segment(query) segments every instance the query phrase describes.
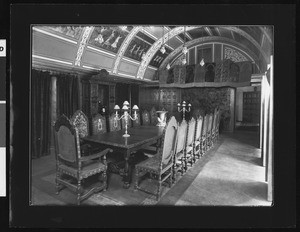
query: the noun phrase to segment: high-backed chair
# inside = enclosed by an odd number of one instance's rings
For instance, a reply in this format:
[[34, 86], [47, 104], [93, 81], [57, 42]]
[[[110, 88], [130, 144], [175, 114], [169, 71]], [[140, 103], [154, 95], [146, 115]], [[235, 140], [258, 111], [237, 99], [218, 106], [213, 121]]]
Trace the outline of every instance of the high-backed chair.
[[115, 115], [113, 112], [109, 118], [109, 128], [110, 132], [114, 131], [118, 131], [121, 130], [121, 121], [116, 119]]
[[90, 146], [92, 145], [82, 140], [82, 138], [83, 138], [90, 135], [89, 124], [89, 122], [87, 116], [80, 110], [76, 110], [78, 111], [75, 111], [70, 120], [70, 122], [78, 131], [81, 148], [81, 154], [84, 156], [89, 155], [94, 152], [92, 151], [97, 148]]
[[215, 108], [213, 117], [212, 128], [211, 136], [212, 144], [214, 144], [215, 140], [216, 131], [216, 127], [217, 113], [217, 108]]
[[150, 113], [146, 110], [144, 110], [142, 114], [142, 125], [148, 126], [148, 124], [149, 126], [151, 122], [150, 119]]
[[201, 150], [201, 156], [203, 156], [207, 150], [207, 133], [208, 119], [209, 117], [207, 113], [204, 117], [202, 129], [201, 141], [200, 145], [201, 147], [200, 152]]
[[216, 132], [215, 133], [216, 135], [215, 136], [217, 140], [219, 137], [219, 128], [221, 116], [220, 111], [220, 110], [219, 108], [217, 112], [216, 127]]
[[90, 135], [89, 126], [89, 122], [87, 116], [80, 110], [76, 110], [78, 111], [75, 111], [70, 120], [71, 124], [75, 126], [78, 130], [80, 140], [81, 139], [89, 135]]
[[207, 147], [209, 150], [212, 146], [212, 128], [213, 114], [209, 114], [208, 122], [207, 131]]
[[190, 121], [188, 123], [187, 135], [186, 142], [185, 157], [184, 156], [185, 162], [185, 170], [187, 170], [187, 164], [193, 164], [195, 160], [194, 159], [194, 138], [196, 122], [193, 116]]
[[[136, 176], [135, 189], [143, 191], [156, 196], [157, 202], [161, 196], [161, 189], [162, 183], [168, 180], [169, 185], [170, 189], [172, 185], [172, 178], [173, 170], [172, 172], [174, 153], [174, 147], [176, 138], [177, 124], [175, 117], [172, 117], [168, 122], [164, 129], [162, 141], [161, 145], [158, 150], [157, 155], [154, 156], [143, 161], [135, 166], [136, 170]], [[151, 178], [156, 177], [158, 182], [158, 187], [156, 193], [141, 187], [139, 184], [140, 179], [149, 173]]]
[[156, 110], [154, 106], [153, 106], [150, 112], [151, 124], [152, 125], [156, 126], [158, 122]]
[[185, 171], [184, 155], [186, 146], [187, 127], [187, 123], [186, 120], [183, 120], [179, 125], [178, 127], [176, 139], [175, 153], [174, 157], [173, 176], [173, 182], [177, 181], [176, 180], [176, 176], [178, 171], [180, 171], [182, 176]]
[[[133, 127], [137, 127], [141, 126], [140, 112], [139, 114], [137, 111], [136, 116], [137, 114], [137, 119], [136, 120], [132, 120], [132, 125]], [[134, 117], [134, 112], [132, 115], [133, 119]]]
[[201, 156], [201, 141], [202, 131], [203, 121], [203, 117], [200, 115], [201, 116], [197, 117], [196, 124], [196, 129], [194, 143], [195, 143], [194, 147], [195, 145], [195, 157], [200, 158]]
[[106, 119], [105, 117], [100, 114], [95, 115], [92, 119], [92, 133], [93, 135], [105, 133], [107, 132]]
[[[73, 126], [65, 115], [61, 115], [56, 122], [54, 126], [55, 158], [56, 156], [56, 193], [59, 194], [63, 187], [66, 187], [73, 191], [77, 194], [77, 203], [78, 205], [85, 199], [94, 193], [103, 190], [105, 191], [107, 187], [107, 177], [106, 172], [107, 168], [106, 159], [106, 153], [113, 151], [110, 149], [106, 149], [96, 154], [82, 157], [80, 148], [79, 133], [77, 128]], [[93, 187], [88, 190], [83, 189], [82, 181], [90, 176], [102, 173], [101, 181], [101, 185]], [[70, 181], [72, 178], [74, 181]]]

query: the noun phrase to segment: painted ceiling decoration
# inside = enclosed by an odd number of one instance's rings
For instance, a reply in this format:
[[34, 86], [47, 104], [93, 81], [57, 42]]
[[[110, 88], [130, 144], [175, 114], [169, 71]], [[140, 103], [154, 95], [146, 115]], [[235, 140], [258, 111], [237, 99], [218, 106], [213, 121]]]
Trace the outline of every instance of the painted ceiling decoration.
[[[269, 62], [269, 57], [273, 52], [273, 29], [269, 26], [228, 26], [192, 25], [188, 26], [178, 25], [156, 25], [154, 26], [128, 25], [38, 25], [32, 28], [35, 33], [34, 40], [38, 42], [33, 51], [33, 61], [37, 61], [37, 63], [43, 63], [51, 62], [51, 67], [56, 64], [61, 66], [65, 63], [69, 63], [73, 62], [71, 66], [87, 71], [86, 68], [98, 70], [103, 68], [108, 70], [111, 74], [151, 81], [153, 75], [156, 70], [163, 68], [169, 63], [173, 65], [180, 64], [181, 54], [184, 42], [189, 50], [195, 47], [200, 47], [206, 44], [221, 44], [225, 45], [221, 56], [225, 59], [229, 59], [235, 62], [250, 60], [258, 66], [264, 65]], [[160, 49], [163, 44], [167, 51], [163, 54]], [[197, 55], [196, 54], [192, 62], [196, 62]], [[38, 41], [44, 39], [48, 42]], [[62, 49], [53, 47], [57, 45]]]

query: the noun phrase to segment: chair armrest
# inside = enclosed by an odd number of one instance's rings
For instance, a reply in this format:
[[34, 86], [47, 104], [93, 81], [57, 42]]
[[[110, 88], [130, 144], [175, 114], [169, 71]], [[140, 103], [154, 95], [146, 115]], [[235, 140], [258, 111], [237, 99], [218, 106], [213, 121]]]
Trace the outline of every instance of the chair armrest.
[[93, 159], [99, 158], [103, 156], [104, 156], [106, 160], [106, 157], [105, 157], [108, 152], [113, 152], [113, 150], [109, 148], [106, 149], [98, 153], [92, 155], [81, 157], [81, 161], [87, 161]]

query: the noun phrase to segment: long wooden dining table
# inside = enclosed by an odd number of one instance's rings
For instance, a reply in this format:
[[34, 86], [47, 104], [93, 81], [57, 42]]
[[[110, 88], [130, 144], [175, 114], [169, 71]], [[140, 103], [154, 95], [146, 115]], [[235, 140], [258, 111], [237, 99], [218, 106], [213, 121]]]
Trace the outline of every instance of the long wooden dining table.
[[123, 187], [128, 188], [130, 187], [131, 179], [131, 172], [129, 164], [129, 159], [130, 155], [140, 149], [142, 149], [150, 145], [154, 144], [160, 140], [163, 134], [163, 127], [153, 126], [139, 126], [137, 127], [133, 127], [128, 129], [128, 134], [130, 134], [130, 137], [123, 137], [124, 132], [126, 131], [122, 130], [94, 135], [83, 138], [86, 141], [96, 143], [112, 149], [115, 151], [121, 152], [123, 154], [125, 161], [124, 173], [123, 182], [124, 182]]

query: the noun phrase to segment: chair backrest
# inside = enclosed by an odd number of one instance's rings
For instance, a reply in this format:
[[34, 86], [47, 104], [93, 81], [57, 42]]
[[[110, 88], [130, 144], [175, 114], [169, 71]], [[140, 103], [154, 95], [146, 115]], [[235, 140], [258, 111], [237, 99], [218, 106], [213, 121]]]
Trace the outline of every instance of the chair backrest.
[[194, 117], [192, 117], [188, 124], [188, 129], [187, 140], [187, 144], [186, 144], [187, 146], [191, 145], [194, 141], [192, 140], [194, 140], [195, 126], [196, 123]]
[[207, 130], [210, 134], [212, 128], [212, 124], [213, 116], [212, 114], [209, 114], [208, 126]]
[[184, 120], [179, 124], [177, 132], [176, 150], [176, 154], [183, 150], [185, 147], [187, 132], [187, 124], [186, 120]]
[[85, 137], [89, 135], [89, 124], [87, 116], [80, 110], [77, 110], [73, 115], [70, 120], [71, 123], [74, 127], [78, 129], [79, 137], [81, 138]]
[[[133, 127], [137, 127], [141, 125], [141, 122], [140, 115], [141, 114], [137, 113], [137, 119], [132, 121], [132, 125]], [[133, 112], [132, 117], [134, 117], [134, 113]]]
[[215, 131], [217, 120], [217, 112], [218, 114], [217, 108], [215, 108], [214, 115], [213, 114], [213, 119], [212, 130]]
[[92, 119], [92, 134], [95, 135], [100, 133], [103, 134], [101, 133], [105, 133], [107, 132], [106, 119], [105, 117], [100, 114], [95, 115]]
[[197, 119], [196, 127], [195, 140], [199, 140], [202, 134], [203, 116], [202, 118], [201, 114]]
[[142, 114], [142, 124], [145, 125], [150, 125], [151, 121], [150, 120], [150, 113], [146, 110], [144, 110]]
[[80, 149], [79, 136], [77, 128], [74, 127], [69, 120], [65, 115], [61, 115], [57, 120], [53, 127], [54, 131], [55, 154], [56, 160], [57, 160], [66, 164], [76, 166], [81, 155], [80, 153]]
[[109, 117], [109, 128], [111, 132], [114, 131], [122, 130], [121, 129], [121, 124], [120, 120], [117, 120], [114, 113]]
[[155, 107], [152, 107], [151, 112], [150, 110], [151, 125], [157, 125], [158, 122], [157, 115]]
[[174, 116], [172, 117], [171, 117], [166, 126], [164, 129], [164, 133], [163, 137], [162, 148], [161, 160], [163, 165], [164, 165], [168, 164], [174, 153], [175, 144], [176, 138], [177, 126], [178, 128], [177, 122]]
[[220, 109], [218, 109], [217, 114], [216, 127], [217, 129], [219, 127], [220, 121]]
[[206, 136], [207, 131], [208, 119], [208, 115], [207, 113], [204, 117], [203, 126], [201, 127], [203, 127], [202, 131], [202, 135], [205, 136]]

